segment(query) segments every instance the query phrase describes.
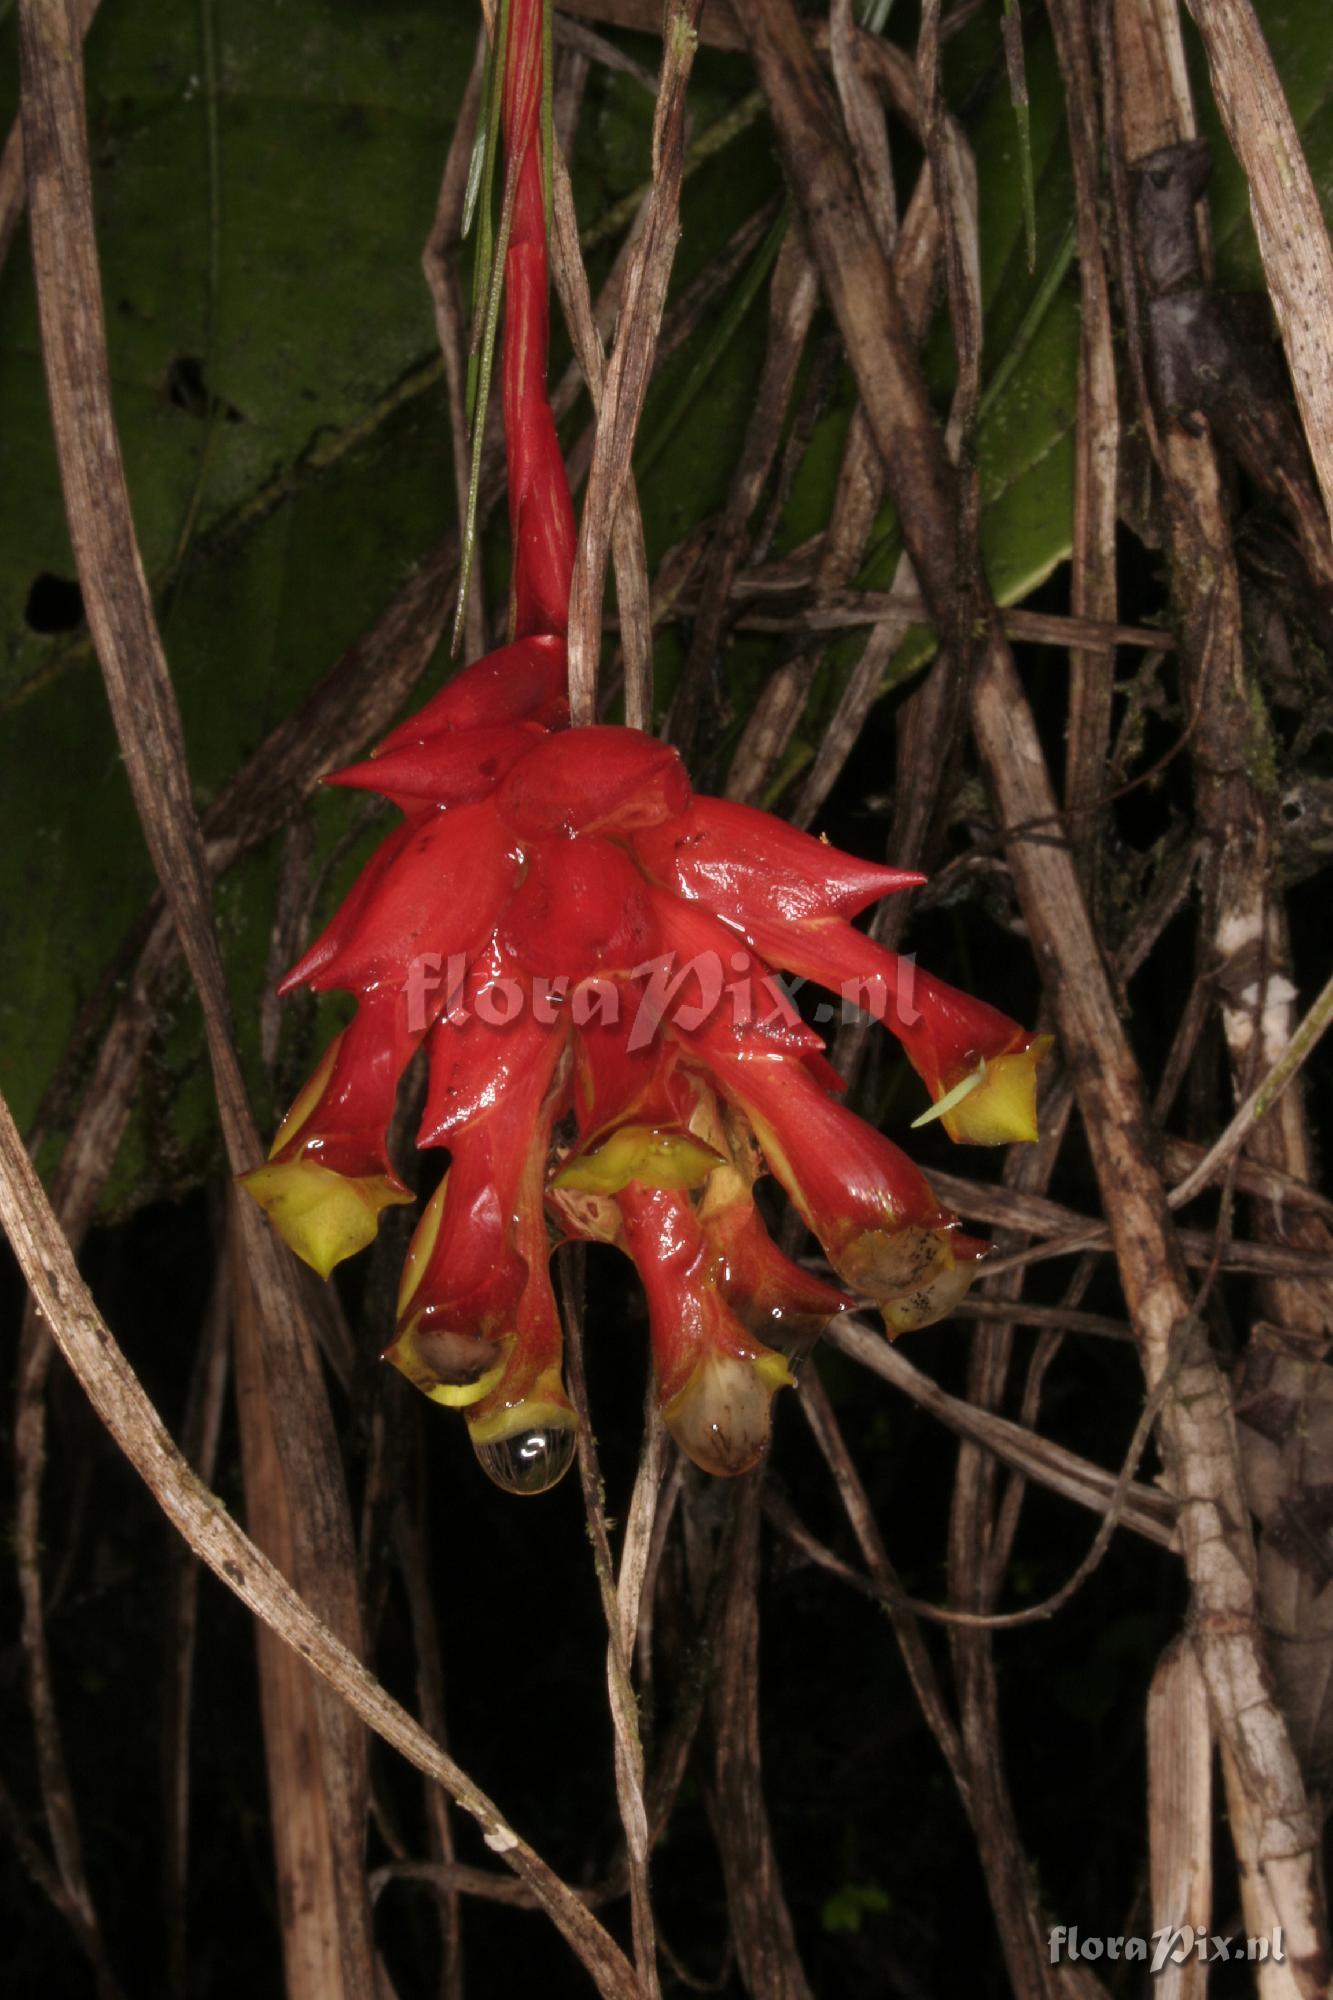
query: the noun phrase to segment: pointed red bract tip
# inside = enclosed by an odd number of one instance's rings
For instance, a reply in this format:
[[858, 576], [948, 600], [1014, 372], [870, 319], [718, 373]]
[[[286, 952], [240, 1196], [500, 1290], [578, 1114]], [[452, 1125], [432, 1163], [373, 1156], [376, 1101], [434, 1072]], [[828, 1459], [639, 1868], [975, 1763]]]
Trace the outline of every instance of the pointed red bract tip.
[[702, 902], [715, 914], [745, 931], [756, 917], [787, 925], [829, 915], [852, 916], [883, 896], [921, 885], [926, 879], [919, 874], [855, 858], [755, 808], [710, 796], [696, 796], [679, 822], [643, 832], [635, 837], [635, 851], [650, 877], [679, 896]]
[[480, 802], [491, 795], [514, 763], [546, 737], [546, 732], [535, 723], [521, 723], [445, 733], [421, 743], [407, 744], [326, 775], [322, 782], [332, 786], [368, 790], [387, 798], [411, 815], [433, 808], [450, 808]]
[[342, 989], [356, 992], [387, 980], [410, 981], [414, 964], [435, 975], [448, 956], [476, 952], [489, 936], [520, 869], [519, 857], [488, 802], [416, 819], [397, 831], [372, 859], [324, 934], [285, 977], [281, 992], [306, 983], [317, 990]]

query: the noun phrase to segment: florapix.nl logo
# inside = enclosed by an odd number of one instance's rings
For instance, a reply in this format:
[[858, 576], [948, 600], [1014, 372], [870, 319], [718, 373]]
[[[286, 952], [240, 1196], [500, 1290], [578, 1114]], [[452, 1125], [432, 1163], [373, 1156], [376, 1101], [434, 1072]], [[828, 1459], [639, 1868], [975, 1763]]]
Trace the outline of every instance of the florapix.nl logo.
[[1162, 1973], [1169, 1965], [1182, 1965], [1190, 1960], [1205, 1964], [1230, 1962], [1283, 1963], [1286, 1957], [1281, 1926], [1276, 1926], [1270, 1936], [1247, 1937], [1209, 1933], [1205, 1928], [1193, 1926], [1162, 1926], [1146, 1936], [1084, 1936], [1075, 1926], [1053, 1926], [1048, 1934], [1049, 1963], [1111, 1961], [1137, 1961], [1145, 1963], [1150, 1975]]
[[[504, 1028], [528, 1011], [547, 1027], [567, 1008], [575, 1026], [614, 1025], [628, 1014], [631, 1023], [627, 1044], [630, 1053], [648, 1047], [668, 1022], [688, 1035], [715, 1017], [772, 1032], [804, 1025], [795, 999], [806, 980], [757, 969], [752, 955], [739, 949], [726, 960], [711, 949], [682, 960], [674, 951], [649, 959], [622, 977], [592, 976], [574, 982], [566, 975], [478, 975], [477, 963], [464, 954], [420, 953], [410, 962], [404, 986], [409, 1033], [420, 1034], [440, 1015], [456, 1028], [475, 1018], [489, 1029]], [[914, 960], [904, 955], [893, 987], [878, 975], [846, 981], [835, 1000], [819, 1000], [810, 1016], [817, 1026], [871, 1019], [911, 1027], [922, 1018], [913, 1001]]]

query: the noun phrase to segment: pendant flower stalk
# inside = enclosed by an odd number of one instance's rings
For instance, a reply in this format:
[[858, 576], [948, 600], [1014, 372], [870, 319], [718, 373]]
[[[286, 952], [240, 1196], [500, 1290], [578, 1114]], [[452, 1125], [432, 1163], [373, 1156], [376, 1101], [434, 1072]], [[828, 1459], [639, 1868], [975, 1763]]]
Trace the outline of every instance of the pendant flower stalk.
[[[373, 1240], [384, 1208], [414, 1199], [389, 1156], [387, 1134], [402, 1073], [424, 1047], [430, 1080], [417, 1146], [448, 1149], [448, 1166], [410, 1242], [387, 1359], [431, 1399], [462, 1411], [482, 1468], [514, 1492], [544, 1491], [572, 1462], [576, 1420], [561, 1377], [561, 1329], [548, 1262], [561, 1240], [609, 1242], [634, 1261], [646, 1295], [656, 1388], [672, 1436], [707, 1471], [732, 1475], [753, 1466], [768, 1445], [772, 1398], [827, 1323], [862, 1297], [875, 1301], [892, 1336], [943, 1317], [967, 1290], [987, 1246], [965, 1235], [905, 1154], [837, 1102], [841, 1083], [776, 975], [786, 971], [853, 999], [896, 1035], [952, 1139], [988, 1145], [1035, 1137], [1035, 1070], [1046, 1041], [879, 947], [851, 921], [880, 897], [916, 886], [921, 876], [851, 857], [752, 808], [694, 794], [677, 752], [643, 732], [612, 726], [568, 729], [565, 640], [575, 521], [547, 393], [548, 265], [542, 106], [545, 0], [508, 0], [502, 50], [504, 321], [502, 375], [513, 563], [509, 643], [463, 670], [371, 754], [329, 782], [379, 792], [404, 814], [280, 989], [346, 990], [358, 1006], [283, 1120], [267, 1163], [244, 1178], [292, 1249], [323, 1275]], [[837, 1285], [794, 1265], [769, 1238], [754, 1192], [771, 1173], [822, 1246]]]

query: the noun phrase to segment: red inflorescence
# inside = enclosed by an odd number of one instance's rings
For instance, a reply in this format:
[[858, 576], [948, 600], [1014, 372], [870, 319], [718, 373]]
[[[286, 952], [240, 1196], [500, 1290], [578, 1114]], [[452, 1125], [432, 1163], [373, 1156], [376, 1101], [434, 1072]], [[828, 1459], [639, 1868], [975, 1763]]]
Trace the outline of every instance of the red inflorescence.
[[[1035, 1066], [1045, 1042], [876, 945], [850, 921], [871, 903], [922, 878], [852, 858], [750, 807], [694, 795], [677, 752], [635, 729], [567, 727], [565, 625], [574, 542], [572, 510], [546, 392], [547, 268], [540, 132], [542, 0], [510, 0], [502, 96], [512, 225], [507, 246], [503, 383], [514, 563], [511, 643], [466, 668], [369, 758], [329, 781], [379, 791], [406, 815], [369, 862], [332, 921], [282, 983], [355, 993], [358, 1009], [291, 1108], [266, 1163], [244, 1180], [294, 1250], [323, 1274], [373, 1240], [383, 1207], [414, 1199], [388, 1158], [387, 1133], [402, 1072], [424, 1042], [430, 1083], [418, 1146], [448, 1148], [449, 1169], [423, 1213], [406, 1258], [389, 1359], [434, 1400], [465, 1409], [474, 1447], [489, 1474], [514, 1491], [543, 1491], [572, 1460], [575, 1420], [561, 1376], [561, 1329], [549, 1272], [550, 1251], [562, 1238], [610, 1242], [634, 1259], [647, 1297], [656, 1385], [671, 1434], [705, 1470], [736, 1474], [755, 1463], [768, 1441], [771, 1397], [824, 1326], [861, 1296], [877, 1303], [892, 1334], [945, 1315], [967, 1289], [985, 1246], [962, 1234], [907, 1156], [837, 1102], [839, 1081], [775, 974], [795, 972], [851, 999], [895, 1032], [951, 1136], [987, 1144], [1034, 1137]], [[763, 1172], [779, 1181], [847, 1290], [795, 1266], [770, 1240], [753, 1195]]]

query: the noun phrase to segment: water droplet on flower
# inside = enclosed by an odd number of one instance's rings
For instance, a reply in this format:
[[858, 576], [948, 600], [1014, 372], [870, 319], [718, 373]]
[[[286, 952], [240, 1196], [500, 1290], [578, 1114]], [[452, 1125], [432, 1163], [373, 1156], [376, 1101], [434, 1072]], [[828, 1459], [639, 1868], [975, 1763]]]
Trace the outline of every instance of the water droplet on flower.
[[493, 1482], [508, 1492], [532, 1496], [547, 1491], [561, 1479], [573, 1461], [576, 1447], [576, 1434], [571, 1426], [546, 1424], [488, 1443], [474, 1442], [474, 1450], [480, 1467]]

